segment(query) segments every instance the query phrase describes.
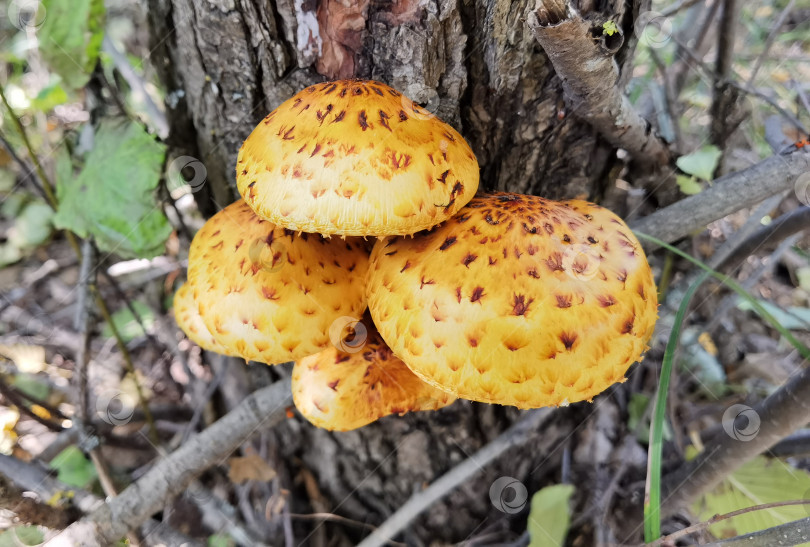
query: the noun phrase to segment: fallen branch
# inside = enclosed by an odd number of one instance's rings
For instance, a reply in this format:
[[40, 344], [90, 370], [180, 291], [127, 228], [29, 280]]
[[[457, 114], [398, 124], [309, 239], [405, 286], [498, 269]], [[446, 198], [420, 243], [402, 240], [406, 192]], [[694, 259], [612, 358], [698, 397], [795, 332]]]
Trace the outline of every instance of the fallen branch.
[[694, 524], [651, 542], [644, 545], [644, 547], [659, 547], [665, 544], [668, 545], [673, 544], [677, 540], [685, 537], [696, 532], [705, 530], [715, 524], [724, 520], [730, 519], [748, 513], [780, 507], [810, 504], [810, 500], [790, 500], [785, 501], [762, 504], [741, 509], [723, 514], [718, 514], [705, 521]]
[[614, 146], [625, 149], [636, 161], [656, 165], [667, 165], [671, 156], [666, 145], [652, 130], [650, 125], [636, 110], [618, 86], [619, 68], [613, 56], [620, 49], [624, 38], [618, 30], [610, 34], [602, 33], [601, 27], [596, 27], [600, 37], [594, 38], [595, 24], [582, 18], [567, 2], [540, 0], [537, 9], [528, 14], [527, 24], [542, 47], [561, 80], [567, 105], [574, 114], [594, 127]]
[[[753, 409], [759, 419], [759, 428], [751, 439], [741, 440], [726, 431], [720, 432], [706, 445], [706, 449], [694, 459], [685, 463], [664, 478], [662, 485], [662, 515], [672, 514], [681, 506], [690, 503], [700, 495], [712, 489], [722, 480], [745, 463], [768, 449], [810, 421], [810, 367], [805, 367], [781, 387]], [[724, 430], [737, 431], [737, 424], [724, 424]]]
[[64, 530], [56, 539], [54, 545], [80, 544], [88, 547], [110, 545], [147, 520], [153, 514], [161, 509], [169, 499], [183, 491], [193, 479], [206, 469], [222, 460], [260, 428], [271, 427], [281, 421], [286, 415], [286, 407], [292, 402], [290, 380], [285, 379], [251, 394], [237, 407], [203, 431], [193, 436], [178, 449], [158, 463], [140, 479], [86, 517]]
[[[83, 513], [89, 513], [103, 503], [101, 499], [86, 491], [72, 487], [51, 476], [51, 470], [44, 466], [25, 462], [10, 456], [0, 455], [0, 473], [21, 490], [34, 493], [44, 503], [54, 499], [67, 498], [66, 494], [70, 492], [70, 507]], [[161, 542], [167, 545], [186, 545], [193, 547], [201, 544], [155, 520], [149, 520], [143, 525], [142, 532], [156, 542]], [[10, 511], [15, 512], [15, 507], [7, 507]], [[57, 545], [50, 540], [47, 545]], [[19, 502], [24, 504], [24, 499]]]
[[[810, 173], [810, 155], [803, 149], [788, 155], [774, 155], [744, 170], [726, 175], [714, 181], [710, 187], [696, 195], [690, 196], [631, 223], [631, 229], [645, 233], [670, 243], [682, 238], [714, 221], [741, 209], [758, 203], [776, 193], [793, 188], [799, 177]], [[649, 250], [655, 247], [650, 244], [644, 244]]]
[[705, 544], [705, 547], [750, 547], [773, 546], [793, 546], [807, 543], [808, 537], [810, 537], [810, 516], [802, 519], [783, 524], [757, 532], [751, 533], [720, 541]]
[[481, 470], [486, 465], [494, 460], [510, 448], [518, 444], [524, 439], [526, 434], [536, 429], [553, 414], [553, 409], [543, 408], [530, 411], [521, 419], [498, 437], [442, 476], [425, 489], [415, 494], [379, 527], [360, 543], [358, 547], [380, 547], [388, 542], [406, 527], [418, 516]]

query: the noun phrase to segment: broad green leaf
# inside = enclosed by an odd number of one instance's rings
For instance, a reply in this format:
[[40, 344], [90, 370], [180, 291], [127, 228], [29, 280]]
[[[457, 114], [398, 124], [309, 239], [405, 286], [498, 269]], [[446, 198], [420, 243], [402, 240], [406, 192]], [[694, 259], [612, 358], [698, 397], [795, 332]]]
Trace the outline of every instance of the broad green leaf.
[[0, 533], [0, 547], [10, 547], [33, 546], [42, 544], [45, 540], [43, 532], [37, 526], [22, 525], [11, 528]]
[[[697, 500], [692, 507], [700, 520], [707, 520], [716, 514], [723, 514], [756, 505], [782, 501], [806, 499], [810, 490], [810, 473], [796, 469], [779, 460], [771, 460], [761, 455], [745, 464], [725, 479], [714, 489]], [[709, 529], [717, 538], [726, 538], [753, 532], [807, 517], [808, 513], [808, 505], [792, 505], [751, 512], [713, 524]]]
[[58, 480], [75, 487], [84, 488], [97, 476], [93, 465], [76, 446], [68, 446], [53, 459], [50, 466], [58, 471]]
[[[117, 330], [125, 342], [129, 342], [135, 338], [144, 334], [140, 326], [137, 322], [129, 307], [125, 307], [112, 314], [112, 318]], [[155, 320], [153, 311], [147, 305], [140, 301], [133, 301], [132, 306], [138, 314], [143, 322], [145, 327], [148, 329], [153, 325]], [[108, 324], [105, 324], [102, 332], [103, 336], [110, 338], [114, 335]]]
[[680, 175], [676, 175], [676, 181], [682, 193], [689, 195], [693, 195], [701, 192], [703, 188], [697, 180], [692, 176]]
[[715, 145], [709, 145], [703, 147], [696, 151], [680, 157], [676, 161], [677, 166], [684, 172], [697, 177], [703, 180], [710, 181], [721, 157], [721, 152]]
[[574, 490], [573, 485], [562, 484], [544, 487], [533, 495], [531, 503], [531, 508], [528, 520], [528, 530], [530, 538], [530, 547], [554, 547], [563, 545], [567, 534], [570, 522], [570, 509], [569, 502]]
[[103, 36], [105, 9], [103, 0], [43, 0], [41, 5], [45, 10], [44, 22], [38, 33], [39, 48], [43, 57], [53, 70], [61, 76], [67, 87], [74, 89], [82, 88], [89, 79], [99, 55]]
[[[759, 300], [759, 304], [769, 313], [785, 328], [791, 330], [810, 330], [810, 309], [801, 307], [789, 307], [784, 310], [765, 300]], [[757, 311], [749, 302], [743, 300], [738, 303], [738, 308], [745, 311]]]
[[81, 237], [93, 236], [101, 250], [115, 253], [123, 257], [152, 257], [162, 253], [164, 243], [172, 229], [154, 195], [160, 178], [165, 148], [135, 123], [123, 120], [103, 120], [95, 136], [94, 147], [87, 156], [82, 171], [75, 177], [69, 177], [65, 168], [58, 169], [57, 193], [60, 207], [53, 221], [57, 227], [71, 230]]

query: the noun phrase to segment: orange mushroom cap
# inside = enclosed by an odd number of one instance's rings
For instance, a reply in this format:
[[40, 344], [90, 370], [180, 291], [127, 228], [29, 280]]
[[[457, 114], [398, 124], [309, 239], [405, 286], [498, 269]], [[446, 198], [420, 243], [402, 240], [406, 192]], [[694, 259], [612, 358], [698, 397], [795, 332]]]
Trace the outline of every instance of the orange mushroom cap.
[[501, 193], [476, 197], [451, 220], [432, 231], [378, 242], [372, 252], [367, 288], [370, 312], [381, 334], [393, 350], [422, 380], [463, 398], [526, 408], [565, 404], [590, 399], [624, 377], [625, 372], [645, 351], [657, 316], [657, 295], [653, 277], [639, 242], [621, 219], [607, 209], [579, 200], [556, 202], [533, 196]]
[[203, 349], [220, 353], [225, 353], [226, 349], [216, 341], [204, 323], [200, 315], [196, 304], [193, 299], [193, 293], [189, 284], [183, 284], [176, 292], [173, 301], [173, 305], [176, 322], [181, 329], [189, 338]]
[[359, 428], [390, 414], [402, 415], [410, 411], [436, 410], [452, 403], [455, 397], [422, 381], [399, 359], [395, 356], [379, 335], [370, 319], [343, 324], [343, 333], [336, 345], [318, 354], [301, 359], [293, 367], [292, 386], [294, 402], [299, 411], [314, 425], [328, 429], [344, 431]]
[[343, 80], [309, 86], [279, 106], [259, 123], [240, 149], [237, 164], [237, 186], [244, 199], [259, 216], [283, 227], [296, 231], [357, 236], [375, 236], [411, 234], [443, 222], [473, 197], [478, 187], [479, 177], [478, 163], [470, 147], [457, 131], [389, 86], [375, 81]]
[[188, 278], [200, 316], [215, 340], [233, 355], [270, 364], [290, 361], [322, 351], [330, 345], [329, 330], [332, 323], [344, 316], [360, 316], [365, 309], [364, 280], [368, 264], [368, 251], [362, 239], [327, 239], [318, 235], [304, 234], [300, 236], [257, 217], [242, 200], [227, 207], [208, 220], [193, 239], [189, 254]]

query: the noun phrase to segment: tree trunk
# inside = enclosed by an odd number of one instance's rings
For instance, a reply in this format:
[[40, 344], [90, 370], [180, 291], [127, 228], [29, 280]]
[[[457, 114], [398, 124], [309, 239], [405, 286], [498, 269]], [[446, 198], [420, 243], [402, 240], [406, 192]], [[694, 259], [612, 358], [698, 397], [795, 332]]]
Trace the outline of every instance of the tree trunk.
[[[393, 86], [455, 126], [470, 143], [480, 162], [482, 188], [537, 194], [553, 198], [600, 196], [616, 174], [616, 154], [592, 129], [566, 110], [560, 80], [524, 22], [534, 0], [378, 0], [147, 0], [155, 44], [152, 55], [166, 86], [172, 156], [189, 155], [200, 159], [207, 169], [207, 184], [195, 197], [206, 215], [236, 199], [234, 172], [238, 147], [263, 116], [306, 85], [330, 79], [357, 77], [379, 80]], [[443, 411], [383, 420], [356, 432], [335, 434], [290, 421], [273, 432], [286, 461], [297, 455], [314, 475], [326, 509], [356, 520], [377, 524], [410, 495], [503, 431], [519, 414], [513, 409], [459, 401]], [[549, 455], [577, 417], [590, 410], [584, 407], [559, 414], [554, 426], [538, 433], [521, 453], [512, 453], [422, 517], [410, 533], [409, 541], [441, 540], [458, 541], [489, 526], [486, 516], [502, 516], [490, 504], [489, 487], [495, 477], [508, 474], [522, 480]], [[574, 1], [598, 30], [608, 18], [618, 23], [627, 37], [632, 37], [632, 20], [640, 1], [624, 12], [624, 1]], [[617, 62], [632, 58], [629, 38], [616, 56]], [[292, 506], [292, 512], [311, 512], [313, 507]], [[312, 500], [311, 485], [305, 490]]]

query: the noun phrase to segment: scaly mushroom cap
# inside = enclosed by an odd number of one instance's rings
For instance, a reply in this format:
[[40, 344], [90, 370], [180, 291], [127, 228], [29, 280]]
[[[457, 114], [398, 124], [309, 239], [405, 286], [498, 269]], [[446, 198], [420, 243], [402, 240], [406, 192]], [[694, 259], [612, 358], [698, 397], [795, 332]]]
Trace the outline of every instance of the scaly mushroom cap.
[[359, 428], [390, 414], [402, 415], [410, 411], [436, 410], [452, 403], [456, 398], [421, 381], [402, 361], [395, 357], [374, 327], [369, 318], [360, 323], [356, 321], [345, 325], [337, 346], [298, 361], [293, 368], [292, 387], [294, 402], [299, 411], [314, 425], [328, 429], [344, 431]]
[[254, 130], [240, 149], [237, 165], [237, 186], [242, 196], [259, 216], [280, 226], [296, 231], [357, 236], [374, 236], [411, 234], [443, 222], [473, 197], [479, 182], [478, 163], [471, 149], [458, 132], [387, 85], [373, 81], [344, 80], [314, 85], [303, 90], [271, 112]]
[[317, 235], [304, 234], [300, 236], [258, 218], [241, 199], [224, 209], [208, 220], [195, 236], [190, 248], [188, 277], [199, 313], [215, 340], [233, 354], [243, 358], [273, 364], [294, 360], [320, 352], [330, 345], [329, 330], [332, 323], [344, 316], [360, 317], [365, 309], [364, 280], [368, 265], [368, 253], [365, 242], [359, 239], [327, 239]]
[[456, 217], [430, 232], [378, 242], [372, 253], [367, 288], [370, 312], [383, 338], [406, 364], [425, 381], [466, 399], [531, 408], [589, 400], [615, 382], [622, 381], [629, 366], [640, 358], [653, 331], [657, 313], [657, 296], [652, 273], [638, 241], [626, 225], [611, 211], [581, 200], [556, 202], [533, 196], [500, 193], [475, 197]]
[[206, 350], [221, 353], [226, 353], [225, 348], [218, 343], [213, 337], [199, 314], [197, 306], [193, 299], [193, 294], [189, 284], [184, 284], [176, 291], [173, 301], [173, 305], [176, 322], [183, 332], [194, 342], [202, 348]]

